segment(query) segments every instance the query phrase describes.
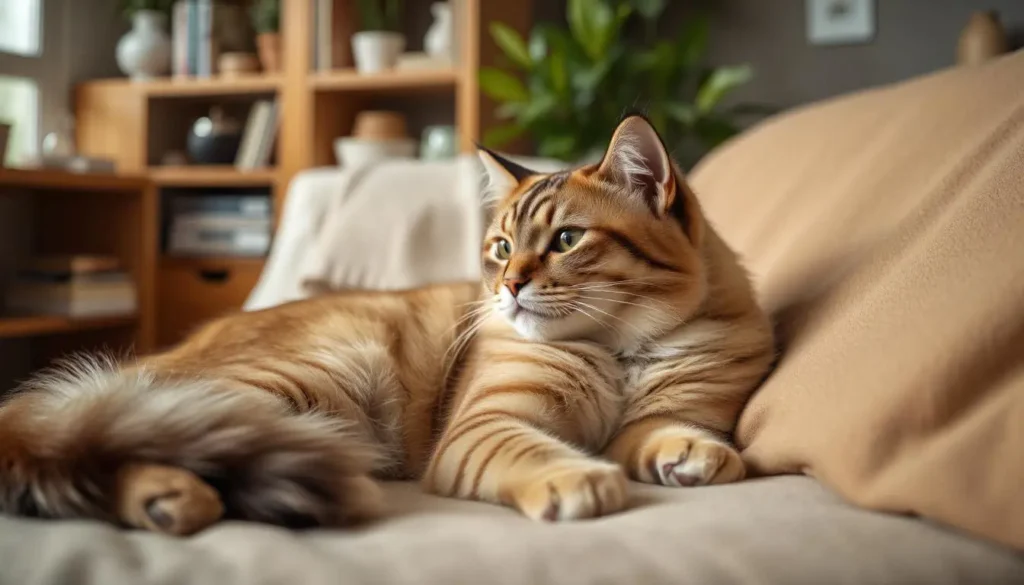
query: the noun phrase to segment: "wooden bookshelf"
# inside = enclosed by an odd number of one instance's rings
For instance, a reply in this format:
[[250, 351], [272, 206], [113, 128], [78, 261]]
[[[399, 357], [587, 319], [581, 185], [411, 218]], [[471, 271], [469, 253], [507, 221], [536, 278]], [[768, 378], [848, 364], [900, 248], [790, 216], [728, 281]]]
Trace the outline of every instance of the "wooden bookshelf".
[[[79, 174], [50, 170], [20, 170], [0, 169], [0, 272], [0, 388], [9, 388], [13, 382], [71, 352], [102, 350], [121, 355], [131, 351], [143, 355], [152, 350], [156, 339], [157, 229], [157, 194], [152, 182], [143, 177]], [[135, 285], [137, 311], [130, 315], [73, 318], [59, 315], [9, 314], [4, 306], [4, 286], [16, 280], [17, 269], [28, 257], [77, 254], [116, 256], [121, 267], [130, 274]]]
[[22, 338], [82, 331], [134, 326], [138, 323], [138, 318], [134, 316], [101, 317], [89, 318], [75, 318], [55, 316], [20, 316], [6, 317], [0, 316], [0, 339]]
[[[158, 188], [190, 189], [241, 187], [270, 188], [275, 214], [280, 214], [291, 178], [305, 169], [336, 164], [332, 142], [351, 133], [358, 111], [370, 108], [399, 109], [409, 114], [411, 137], [418, 139], [420, 128], [435, 121], [413, 120], [430, 107], [456, 126], [460, 150], [470, 153], [488, 128], [500, 122], [493, 117], [493, 104], [481, 93], [477, 79], [479, 67], [500, 63], [502, 56], [488, 33], [490, 22], [499, 21], [525, 34], [531, 23], [533, 1], [460, 0], [462, 11], [455, 23], [459, 54], [451, 70], [397, 70], [366, 76], [349, 67], [321, 73], [313, 69], [312, 51], [315, 32], [310, 0], [281, 0], [282, 67], [279, 74], [207, 79], [165, 79], [141, 82], [118, 79], [90, 81], [75, 88], [77, 145], [84, 154], [115, 159], [119, 172], [149, 177]], [[232, 115], [243, 120], [247, 105], [271, 96], [278, 101], [280, 122], [273, 168], [242, 172], [230, 166], [159, 166], [166, 152], [183, 150], [190, 124], [215, 104], [236, 109]], [[238, 308], [245, 288], [256, 281], [263, 259], [204, 259], [174, 260], [161, 258], [158, 267], [162, 300], [179, 294], [164, 291], [165, 284], [200, 295], [181, 315], [160, 315], [160, 342], [170, 342], [178, 333], [195, 325], [184, 321]], [[429, 19], [431, 0], [410, 0], [405, 3], [410, 23]], [[218, 270], [229, 272], [227, 284], [203, 278]], [[414, 47], [425, 30], [407, 31]]]

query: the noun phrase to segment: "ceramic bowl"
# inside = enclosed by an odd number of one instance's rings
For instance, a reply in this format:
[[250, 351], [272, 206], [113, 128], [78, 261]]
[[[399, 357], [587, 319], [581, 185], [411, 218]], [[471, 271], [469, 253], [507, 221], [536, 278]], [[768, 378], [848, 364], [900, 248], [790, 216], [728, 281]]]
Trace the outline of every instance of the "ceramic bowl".
[[388, 159], [410, 159], [416, 156], [416, 140], [409, 138], [404, 138], [384, 140], [377, 140], [349, 137], [343, 137], [335, 140], [334, 145], [335, 153], [338, 164], [349, 169]]

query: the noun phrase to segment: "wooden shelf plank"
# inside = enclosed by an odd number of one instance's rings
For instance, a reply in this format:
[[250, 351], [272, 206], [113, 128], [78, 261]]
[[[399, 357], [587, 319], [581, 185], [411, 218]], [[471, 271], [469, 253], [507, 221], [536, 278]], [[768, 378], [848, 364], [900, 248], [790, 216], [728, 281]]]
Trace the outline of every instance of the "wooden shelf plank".
[[265, 168], [249, 170], [240, 170], [233, 166], [197, 166], [157, 166], [149, 168], [149, 176], [157, 185], [171, 187], [236, 186], [240, 187], [255, 186], [273, 186], [277, 177], [277, 169]]
[[122, 86], [140, 92], [145, 95], [156, 97], [191, 97], [237, 95], [270, 94], [277, 92], [282, 87], [282, 78], [277, 75], [254, 75], [233, 77], [191, 78], [164, 78], [148, 81], [134, 81], [123, 79], [109, 79], [89, 82], [95, 84], [113, 86]]
[[135, 194], [149, 185], [146, 178], [140, 176], [78, 173], [65, 172], [56, 170], [12, 169], [0, 168], [0, 190], [6, 188], [35, 189], [55, 191], [69, 190], [107, 192], [127, 192]]
[[129, 326], [137, 323], [137, 317], [133, 315], [129, 316], [120, 316], [85, 318], [76, 318], [43, 315], [39, 316], [16, 316], [6, 317], [0, 316], [0, 338], [15, 338], [30, 337], [51, 334]]
[[353, 69], [342, 69], [329, 72], [312, 74], [309, 79], [312, 87], [321, 91], [366, 91], [454, 89], [458, 82], [458, 73], [454, 70], [426, 70], [394, 71], [377, 74], [361, 74]]

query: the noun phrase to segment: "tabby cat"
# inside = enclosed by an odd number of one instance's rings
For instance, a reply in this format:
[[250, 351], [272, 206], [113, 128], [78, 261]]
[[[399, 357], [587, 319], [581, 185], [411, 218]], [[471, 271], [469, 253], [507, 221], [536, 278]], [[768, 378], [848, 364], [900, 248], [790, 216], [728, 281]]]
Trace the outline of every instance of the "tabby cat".
[[177, 535], [191, 534], [223, 519], [243, 519], [296, 527], [344, 525], [374, 516], [381, 509], [377, 479], [419, 479], [431, 493], [510, 505], [532, 519], [557, 521], [612, 514], [627, 505], [627, 478], [670, 487], [728, 483], [744, 478], [744, 464], [728, 441], [742, 405], [768, 369], [774, 355], [771, 329], [734, 254], [705, 221], [698, 202], [653, 127], [640, 115], [623, 120], [600, 163], [565, 172], [537, 174], [484, 149], [480, 152], [491, 181], [491, 222], [482, 245], [482, 283], [435, 286], [405, 293], [345, 292], [217, 319], [168, 352], [121, 364], [83, 359], [34, 378], [0, 408], [0, 513], [56, 518], [90, 518]]

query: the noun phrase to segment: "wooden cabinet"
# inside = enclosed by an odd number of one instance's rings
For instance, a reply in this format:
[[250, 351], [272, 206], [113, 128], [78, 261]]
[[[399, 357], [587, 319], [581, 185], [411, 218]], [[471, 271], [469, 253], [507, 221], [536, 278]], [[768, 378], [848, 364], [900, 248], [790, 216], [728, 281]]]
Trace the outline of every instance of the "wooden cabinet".
[[226, 313], [239, 310], [256, 284], [262, 271], [262, 261], [235, 258], [183, 259], [165, 258], [159, 267], [157, 304], [158, 324], [158, 346], [163, 347], [173, 345], [201, 324]]

